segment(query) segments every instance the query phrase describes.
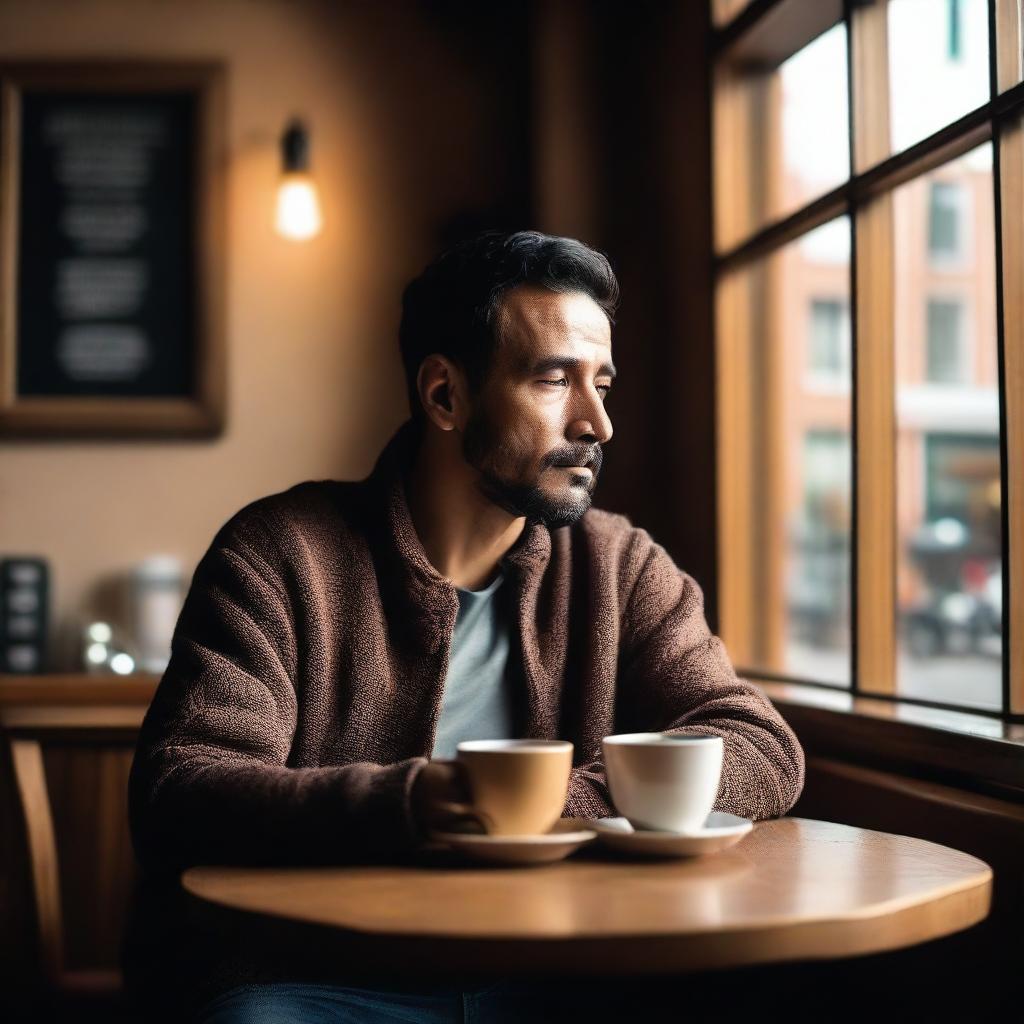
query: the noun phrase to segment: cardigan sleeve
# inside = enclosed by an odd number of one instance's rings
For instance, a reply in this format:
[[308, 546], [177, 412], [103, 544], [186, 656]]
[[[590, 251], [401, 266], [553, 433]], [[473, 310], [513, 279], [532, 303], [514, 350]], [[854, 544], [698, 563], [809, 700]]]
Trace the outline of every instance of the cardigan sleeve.
[[199, 564], [173, 634], [170, 660], [141, 728], [129, 779], [129, 824], [139, 863], [149, 870], [179, 870], [198, 863], [268, 864], [323, 863], [410, 851], [416, 840], [409, 802], [411, 786], [426, 758], [413, 758], [385, 766], [370, 763], [298, 768], [287, 765], [298, 716], [295, 683], [299, 650], [292, 611], [272, 535], [262, 521], [240, 513], [222, 528]]
[[[616, 732], [646, 731], [720, 735], [724, 742], [722, 777], [713, 809], [757, 820], [782, 816], [794, 805], [804, 787], [805, 755], [795, 734], [759, 687], [737, 677], [722, 641], [710, 631], [704, 615], [703, 592], [694, 578], [676, 566], [670, 555], [641, 528], [637, 532], [645, 552], [622, 617], [616, 695]], [[615, 814], [600, 759], [573, 768], [566, 814], [595, 817]]]

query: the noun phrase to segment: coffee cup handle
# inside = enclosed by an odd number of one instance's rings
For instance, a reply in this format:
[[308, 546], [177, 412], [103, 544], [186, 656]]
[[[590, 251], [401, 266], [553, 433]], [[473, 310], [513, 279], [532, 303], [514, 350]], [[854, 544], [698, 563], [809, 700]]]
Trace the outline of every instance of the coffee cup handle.
[[445, 801], [434, 802], [434, 808], [455, 817], [473, 820], [482, 828], [484, 834], [492, 834], [494, 823], [490, 815], [471, 804]]

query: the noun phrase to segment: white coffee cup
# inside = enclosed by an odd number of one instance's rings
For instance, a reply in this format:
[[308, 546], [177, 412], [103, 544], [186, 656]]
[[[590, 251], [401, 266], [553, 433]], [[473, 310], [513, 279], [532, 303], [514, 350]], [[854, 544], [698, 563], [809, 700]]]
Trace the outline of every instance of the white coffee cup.
[[708, 734], [688, 735], [657, 733], [633, 733], [608, 736], [602, 740], [606, 775], [615, 807], [637, 829], [689, 832], [699, 831], [712, 810], [718, 791], [723, 761], [724, 745], [722, 737]]

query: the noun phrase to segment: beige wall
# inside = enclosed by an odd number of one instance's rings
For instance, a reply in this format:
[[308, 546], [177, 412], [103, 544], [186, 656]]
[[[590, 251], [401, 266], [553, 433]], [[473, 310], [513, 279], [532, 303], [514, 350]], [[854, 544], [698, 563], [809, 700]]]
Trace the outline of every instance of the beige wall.
[[[219, 525], [247, 501], [309, 478], [363, 478], [390, 432], [408, 415], [396, 337], [401, 287], [435, 248], [436, 228], [455, 211], [497, 204], [519, 185], [509, 153], [518, 136], [493, 115], [502, 79], [486, 56], [468, 59], [465, 40], [453, 39], [453, 28], [418, 22], [423, 5], [400, 3], [347, 5], [297, 0], [0, 0], [0, 58], [109, 56], [118, 58], [221, 59], [226, 63], [228, 116], [225, 161], [228, 213], [226, 321], [229, 373], [228, 423], [223, 437], [211, 442], [0, 442], [0, 554], [39, 554], [52, 563], [53, 668], [73, 667], [79, 614], [106, 609], [118, 577], [146, 555], [165, 552], [182, 558], [189, 575]], [[271, 231], [280, 131], [291, 114], [300, 114], [311, 124], [313, 168], [324, 208], [325, 231], [311, 243], [289, 243]]]

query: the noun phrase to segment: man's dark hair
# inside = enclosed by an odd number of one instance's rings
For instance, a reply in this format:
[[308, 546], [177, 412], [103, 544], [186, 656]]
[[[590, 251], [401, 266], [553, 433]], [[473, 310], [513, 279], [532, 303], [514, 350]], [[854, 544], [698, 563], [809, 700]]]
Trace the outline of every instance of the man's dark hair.
[[453, 245], [436, 259], [404, 289], [399, 337], [412, 417], [422, 428], [426, 416], [415, 385], [421, 361], [435, 351], [453, 360], [464, 370], [472, 392], [477, 392], [485, 380], [497, 342], [496, 319], [504, 293], [520, 284], [533, 284], [560, 293], [581, 292], [590, 296], [613, 322], [619, 298], [618, 282], [606, 256], [575, 239], [527, 231], [488, 231]]

